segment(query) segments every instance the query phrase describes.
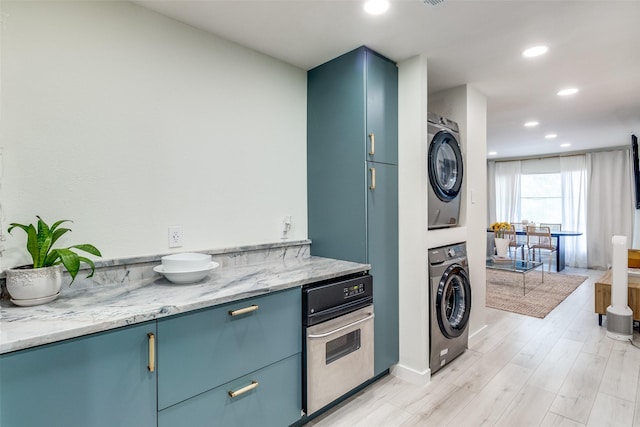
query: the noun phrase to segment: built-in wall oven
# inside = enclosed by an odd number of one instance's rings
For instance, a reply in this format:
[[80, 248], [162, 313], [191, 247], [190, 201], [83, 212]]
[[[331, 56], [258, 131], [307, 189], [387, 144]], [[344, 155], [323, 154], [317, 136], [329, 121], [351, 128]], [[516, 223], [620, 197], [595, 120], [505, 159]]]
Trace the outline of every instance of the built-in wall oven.
[[327, 283], [315, 284], [303, 287], [302, 313], [303, 329], [303, 405], [306, 414], [310, 415], [372, 378], [374, 373], [374, 317], [372, 275], [364, 274], [356, 277], [343, 278]]

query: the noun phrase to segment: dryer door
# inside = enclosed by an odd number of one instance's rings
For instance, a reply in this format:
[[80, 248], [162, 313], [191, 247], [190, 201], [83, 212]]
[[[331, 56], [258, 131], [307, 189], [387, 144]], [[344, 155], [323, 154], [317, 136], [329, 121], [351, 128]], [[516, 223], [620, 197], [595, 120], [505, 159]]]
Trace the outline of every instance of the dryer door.
[[428, 155], [428, 171], [430, 184], [438, 198], [447, 203], [457, 197], [461, 189], [463, 174], [463, 163], [462, 154], [457, 140], [452, 134], [446, 131], [438, 131], [434, 136], [429, 146]]
[[440, 280], [437, 291], [435, 305], [436, 315], [439, 327], [443, 335], [448, 338], [454, 338], [460, 336], [466, 328], [468, 323], [471, 307], [471, 290], [469, 278], [465, 269], [459, 264], [452, 264], [445, 271]]

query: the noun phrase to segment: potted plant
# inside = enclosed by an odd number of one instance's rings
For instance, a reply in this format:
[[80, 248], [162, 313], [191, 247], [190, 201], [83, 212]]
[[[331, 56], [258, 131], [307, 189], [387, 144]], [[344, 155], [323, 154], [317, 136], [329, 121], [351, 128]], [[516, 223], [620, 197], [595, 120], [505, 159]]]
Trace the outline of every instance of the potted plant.
[[511, 225], [507, 222], [497, 222], [492, 224], [490, 228], [495, 232], [494, 239], [497, 255], [500, 258], [508, 258], [509, 239], [505, 237], [505, 231], [511, 230]]
[[73, 249], [83, 251], [92, 255], [101, 256], [100, 252], [95, 246], [88, 244], [75, 245], [65, 248], [52, 248], [59, 238], [71, 230], [60, 226], [71, 220], [60, 220], [49, 226], [37, 215], [38, 221], [36, 227], [32, 224], [26, 225], [15, 223], [11, 223], [8, 229], [9, 234], [16, 228], [22, 229], [27, 235], [26, 247], [32, 259], [32, 264], [7, 270], [7, 289], [12, 298], [13, 302], [19, 305], [32, 305], [51, 301], [58, 296], [62, 280], [62, 266], [66, 269], [74, 282], [82, 263], [88, 264], [92, 272], [86, 277], [92, 277], [95, 271], [95, 265], [93, 261], [83, 256], [78, 255]]

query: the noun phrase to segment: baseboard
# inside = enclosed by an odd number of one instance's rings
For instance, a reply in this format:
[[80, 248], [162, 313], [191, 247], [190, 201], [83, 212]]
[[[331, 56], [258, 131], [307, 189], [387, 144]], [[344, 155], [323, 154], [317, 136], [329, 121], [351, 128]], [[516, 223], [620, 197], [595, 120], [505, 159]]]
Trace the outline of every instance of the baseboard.
[[468, 346], [473, 346], [471, 345], [475, 344], [474, 339], [479, 339], [480, 337], [479, 338], [480, 333], [484, 331], [484, 330], [489, 326], [485, 324], [480, 328], [469, 335], [468, 340]]
[[424, 371], [417, 371], [402, 365], [397, 364], [390, 367], [390, 374], [398, 378], [416, 385], [425, 385], [429, 383], [431, 378], [431, 370], [427, 369]]

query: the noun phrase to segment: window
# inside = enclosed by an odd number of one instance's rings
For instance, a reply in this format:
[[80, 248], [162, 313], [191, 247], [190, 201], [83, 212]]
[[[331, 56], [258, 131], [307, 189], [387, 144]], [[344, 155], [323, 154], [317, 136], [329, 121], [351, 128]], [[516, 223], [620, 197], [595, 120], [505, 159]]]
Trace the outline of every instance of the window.
[[541, 173], [539, 174], [522, 174], [520, 184], [521, 218], [538, 223], [562, 223], [562, 206], [561, 177], [561, 173]]

